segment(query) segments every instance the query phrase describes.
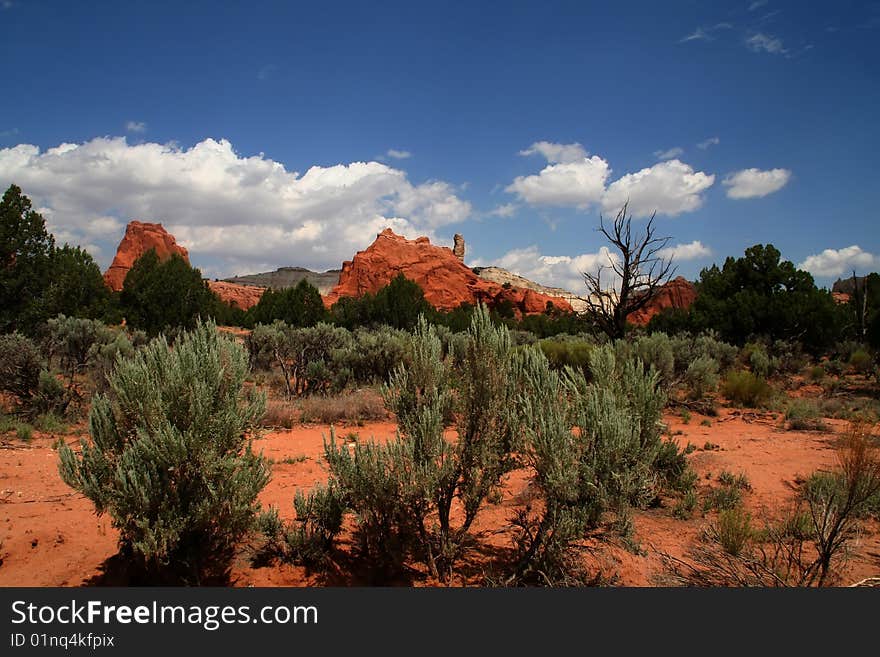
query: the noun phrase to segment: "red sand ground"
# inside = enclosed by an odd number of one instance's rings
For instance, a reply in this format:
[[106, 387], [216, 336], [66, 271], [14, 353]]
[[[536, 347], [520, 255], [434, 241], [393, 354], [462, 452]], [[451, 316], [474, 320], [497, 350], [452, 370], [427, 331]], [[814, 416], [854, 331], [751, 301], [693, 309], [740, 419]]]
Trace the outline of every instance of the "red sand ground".
[[[8, 435], [0, 447], [0, 586], [73, 586], [101, 582], [104, 561], [116, 554], [116, 533], [107, 517], [95, 517], [91, 502], [70, 490], [59, 478], [53, 434], [38, 434], [26, 445]], [[830, 469], [835, 466], [834, 442], [846, 423], [829, 420], [833, 433], [783, 431], [771, 416], [723, 410], [710, 427], [700, 425], [702, 418], [695, 414], [687, 425], [671, 414], [666, 419], [682, 444], [689, 442], [701, 447], [709, 440], [721, 449], [695, 451], [688, 457], [700, 477], [700, 491], [704, 492], [722, 470], [747, 474], [753, 490], [745, 495], [745, 504], [758, 519], [765, 510], [779, 509], [793, 498], [795, 482], [820, 468]], [[615, 542], [598, 542], [590, 565], [620, 585], [645, 586], [657, 584], [664, 571], [657, 549], [681, 558], [710, 518], [696, 512], [690, 521], [675, 519], [666, 507], [635, 513], [636, 539], [645, 554], [636, 556]], [[261, 496], [263, 503], [277, 506], [285, 519], [293, 516], [292, 499], [297, 488], [309, 488], [327, 478], [322, 455], [322, 435], [327, 434], [327, 426], [308, 426], [265, 434], [255, 445], [275, 461], [272, 480]], [[276, 564], [255, 569], [244, 554], [234, 566], [233, 581], [235, 586], [290, 586], [363, 583], [350, 574], [320, 575], [296, 566]], [[501, 504], [488, 504], [473, 527], [485, 545], [501, 548], [509, 544], [507, 521], [528, 487], [527, 473], [520, 471], [508, 475]], [[855, 542], [845, 570], [844, 584], [880, 574], [880, 524], [871, 522], [863, 536]], [[339, 429], [339, 438], [355, 430], [363, 441], [372, 437], [383, 440], [394, 434], [395, 426], [390, 423], [371, 423], [365, 426]], [[483, 580], [478, 560], [459, 584], [479, 585]], [[78, 441], [76, 434], [63, 437], [72, 444]], [[414, 585], [431, 585], [430, 581], [416, 580]], [[280, 462], [290, 456], [296, 463]]]

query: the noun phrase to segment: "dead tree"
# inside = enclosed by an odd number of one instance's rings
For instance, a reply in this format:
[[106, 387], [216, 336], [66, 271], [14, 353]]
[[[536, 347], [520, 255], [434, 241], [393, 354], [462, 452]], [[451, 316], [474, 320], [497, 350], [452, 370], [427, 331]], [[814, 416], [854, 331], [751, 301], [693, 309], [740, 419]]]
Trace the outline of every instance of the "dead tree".
[[[627, 216], [628, 201], [618, 213], [611, 227], [607, 228], [601, 215], [599, 230], [617, 251], [609, 257], [607, 264], [601, 264], [595, 273], [582, 272], [588, 293], [582, 300], [585, 304], [587, 312], [600, 329], [613, 339], [624, 337], [628, 317], [648, 305], [658, 294], [675, 273], [672, 256], [664, 251], [671, 237], [655, 237], [654, 212], [647, 224], [644, 234], [633, 236], [631, 228], [632, 215]], [[611, 275], [603, 280], [603, 274]]]

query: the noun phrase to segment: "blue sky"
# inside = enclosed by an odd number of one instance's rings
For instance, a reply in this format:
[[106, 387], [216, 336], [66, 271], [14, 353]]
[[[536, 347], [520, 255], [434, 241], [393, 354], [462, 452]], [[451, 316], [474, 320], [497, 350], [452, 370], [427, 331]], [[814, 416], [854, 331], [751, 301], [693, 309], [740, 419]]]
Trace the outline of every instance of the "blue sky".
[[129, 219], [163, 222], [190, 249], [192, 262], [214, 277], [289, 265], [329, 269], [368, 245], [383, 226], [450, 245], [453, 232], [465, 234], [469, 264], [500, 264], [547, 284], [576, 287], [580, 272], [606, 258], [595, 226], [627, 197], [638, 216], [657, 210], [658, 231], [673, 238], [680, 273], [694, 279], [701, 268], [758, 242], [771, 242], [826, 286], [838, 275], [880, 267], [878, 166], [880, 86], [880, 2], [535, 2], [353, 3], [82, 3], [0, 0], [0, 71], [8, 94], [0, 107], [0, 186], [16, 182], [35, 200], [59, 238], [87, 246], [106, 267]]

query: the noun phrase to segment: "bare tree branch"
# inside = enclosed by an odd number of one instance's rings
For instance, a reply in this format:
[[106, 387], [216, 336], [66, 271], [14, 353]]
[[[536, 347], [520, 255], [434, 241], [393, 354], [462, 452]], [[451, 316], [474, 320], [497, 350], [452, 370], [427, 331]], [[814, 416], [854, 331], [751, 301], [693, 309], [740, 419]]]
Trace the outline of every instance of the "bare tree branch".
[[[587, 312], [600, 329], [614, 339], [623, 337], [628, 317], [651, 303], [674, 274], [673, 257], [663, 253], [671, 238], [655, 236], [655, 214], [650, 218], [643, 234], [634, 237], [632, 231], [632, 216], [627, 214], [628, 200], [617, 214], [612, 224], [607, 226], [604, 218], [600, 213], [600, 224], [598, 229], [618, 253], [609, 257], [609, 264], [600, 263], [596, 273], [582, 272], [587, 291], [586, 297], [579, 297], [586, 307]], [[612, 271], [611, 281], [603, 281], [603, 271]]]

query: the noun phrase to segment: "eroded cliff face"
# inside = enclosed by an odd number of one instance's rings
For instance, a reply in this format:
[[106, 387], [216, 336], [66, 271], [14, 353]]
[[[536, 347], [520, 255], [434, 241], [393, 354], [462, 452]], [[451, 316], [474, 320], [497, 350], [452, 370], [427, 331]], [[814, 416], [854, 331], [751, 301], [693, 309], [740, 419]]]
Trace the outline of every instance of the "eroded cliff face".
[[692, 305], [697, 295], [694, 284], [680, 276], [667, 283], [649, 304], [639, 311], [630, 315], [628, 321], [633, 324], [641, 326], [648, 324], [652, 318], [666, 308], [682, 309], [686, 310]]
[[547, 295], [532, 289], [509, 287], [480, 278], [448, 248], [434, 245], [425, 237], [409, 240], [395, 233], [389, 228], [380, 233], [370, 247], [357, 253], [352, 260], [344, 262], [338, 285], [325, 297], [325, 305], [331, 306], [342, 297], [358, 297], [368, 293], [375, 293], [400, 273], [416, 283], [424, 290], [426, 300], [438, 309], [451, 310], [464, 303], [475, 304], [482, 302], [493, 307], [505, 301], [511, 302], [516, 312], [525, 314], [545, 312], [548, 302], [560, 311], [571, 311], [571, 305], [564, 299]]
[[147, 223], [134, 220], [127, 225], [125, 235], [120, 243], [113, 261], [110, 266], [104, 274], [104, 281], [114, 292], [122, 289], [125, 277], [137, 259], [151, 249], [155, 250], [161, 261], [170, 258], [172, 254], [177, 253], [189, 262], [187, 249], [177, 244], [174, 236], [167, 232], [160, 223]]
[[209, 288], [225, 303], [234, 307], [238, 307], [242, 310], [247, 310], [258, 303], [266, 288], [249, 285], [241, 285], [224, 281], [208, 281]]
[[572, 292], [565, 289], [545, 286], [500, 267], [488, 266], [473, 269], [478, 276], [488, 281], [503, 285], [507, 284], [513, 287], [533, 290], [547, 296], [566, 300], [577, 313], [586, 310], [586, 302]]

